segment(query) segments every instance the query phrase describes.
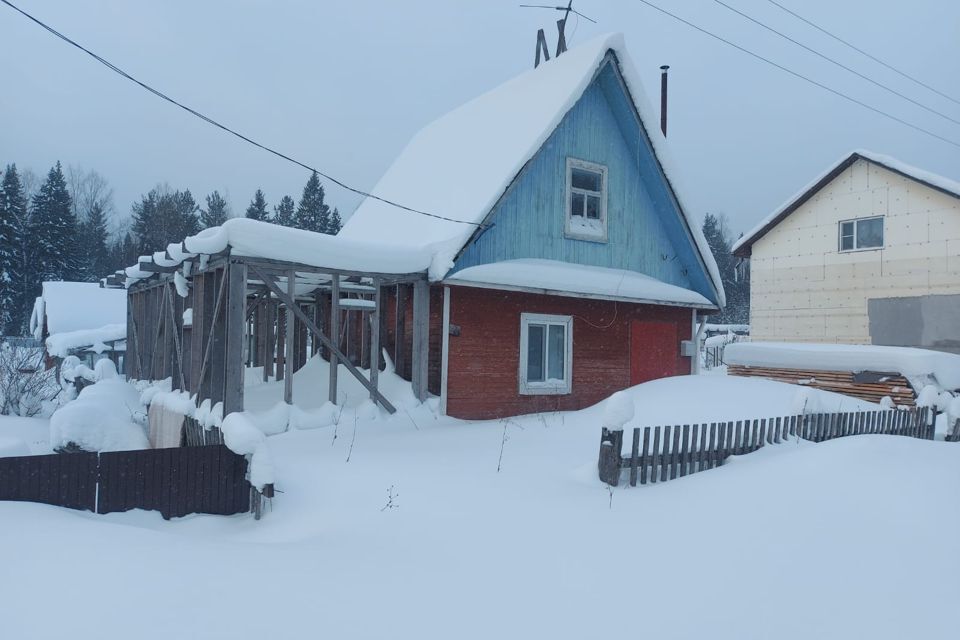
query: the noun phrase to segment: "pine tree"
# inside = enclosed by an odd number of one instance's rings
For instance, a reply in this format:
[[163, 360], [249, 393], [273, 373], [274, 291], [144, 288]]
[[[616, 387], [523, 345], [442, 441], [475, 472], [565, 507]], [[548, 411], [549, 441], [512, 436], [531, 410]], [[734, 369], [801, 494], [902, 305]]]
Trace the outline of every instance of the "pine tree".
[[330, 225], [330, 215], [329, 206], [324, 203], [325, 194], [316, 172], [313, 172], [305, 187], [295, 215], [295, 227], [302, 229], [316, 232], [327, 233]]
[[228, 204], [216, 190], [206, 197], [207, 209], [201, 210], [200, 219], [200, 223], [204, 229], [222, 225], [228, 218]]
[[245, 213], [247, 218], [262, 221], [270, 221], [270, 216], [264, 194], [261, 189], [257, 189], [253, 198]]
[[0, 335], [20, 333], [22, 321], [21, 315], [22, 303], [23, 275], [22, 233], [27, 211], [24, 193], [15, 164], [6, 166], [0, 191]]
[[80, 250], [78, 223], [73, 211], [61, 165], [59, 161], [49, 172], [46, 180], [31, 202], [28, 244], [29, 255], [28, 260], [34, 270], [28, 286], [31, 298], [39, 295], [40, 285], [43, 281], [71, 280], [77, 278], [78, 257]]
[[190, 191], [172, 191], [167, 187], [156, 187], [147, 194], [141, 197], [141, 201], [133, 205], [133, 224], [132, 229], [138, 251], [142, 254], [155, 252], [166, 248], [168, 244], [175, 242], [179, 243], [188, 236], [195, 235], [200, 229], [200, 222], [197, 214], [198, 208]]
[[330, 219], [330, 223], [328, 231], [331, 235], [337, 235], [342, 228], [342, 221], [337, 208], [335, 207], [332, 214]]
[[274, 207], [274, 223], [282, 226], [295, 227], [295, 201], [289, 196], [283, 196], [278, 206]]

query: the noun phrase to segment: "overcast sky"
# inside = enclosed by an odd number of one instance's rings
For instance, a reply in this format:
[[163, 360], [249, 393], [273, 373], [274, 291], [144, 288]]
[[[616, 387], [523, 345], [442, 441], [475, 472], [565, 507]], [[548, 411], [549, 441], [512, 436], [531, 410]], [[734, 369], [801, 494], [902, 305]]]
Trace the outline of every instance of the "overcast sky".
[[[403, 2], [288, 0], [12, 0], [18, 5], [146, 82], [242, 132], [360, 188], [370, 190], [407, 141], [425, 123], [532, 66], [536, 29], [543, 26], [554, 43], [556, 12], [521, 8], [512, 0], [407, 0]], [[622, 31], [651, 101], [659, 98], [659, 65], [671, 64], [669, 139], [690, 207], [699, 216], [708, 211], [727, 214], [735, 231], [744, 231], [850, 149], [861, 147], [888, 154], [931, 171], [960, 180], [960, 149], [879, 116], [747, 56], [633, 0], [577, 0], [576, 7], [599, 22], [571, 19], [567, 38], [571, 47], [601, 32]], [[146, 93], [0, 4], [0, 161], [43, 173], [56, 161], [98, 170], [113, 186], [118, 215], [127, 216], [132, 202], [159, 182], [190, 189], [198, 200], [217, 188], [240, 215], [258, 186], [273, 206], [284, 193], [299, 197], [307, 172], [235, 139]], [[960, 5], [956, 0], [778, 0], [782, 4], [931, 85], [960, 99]], [[709, 0], [651, 0], [713, 32], [901, 118], [960, 142], [960, 126], [900, 99], [804, 51]], [[766, 0], [724, 0], [748, 14], [959, 121], [960, 107], [890, 72], [787, 15]], [[328, 183], [328, 201], [348, 214], [357, 205], [357, 198]]]

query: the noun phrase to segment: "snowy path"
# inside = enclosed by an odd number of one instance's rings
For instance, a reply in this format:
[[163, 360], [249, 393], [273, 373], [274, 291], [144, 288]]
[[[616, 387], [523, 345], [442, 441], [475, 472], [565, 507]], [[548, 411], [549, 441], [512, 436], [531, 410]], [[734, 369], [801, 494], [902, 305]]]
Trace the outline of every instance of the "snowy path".
[[[354, 420], [343, 420], [334, 442], [332, 429], [293, 432], [270, 438], [280, 477], [274, 511], [258, 524], [248, 517], [193, 517], [166, 523], [157, 514], [138, 512], [100, 517], [37, 505], [0, 502], [0, 615], [5, 637], [18, 638], [388, 638], [593, 638], [605, 611], [616, 611], [615, 624], [636, 626], [652, 637], [788, 638], [953, 638], [957, 634], [953, 611], [960, 555], [951, 541], [960, 527], [960, 446], [885, 436], [864, 436], [815, 445], [785, 445], [739, 459], [723, 468], [652, 487], [615, 490], [613, 500], [595, 477], [598, 409], [527, 417], [509, 423], [501, 472], [496, 472], [504, 423], [448, 424], [414, 412], [418, 428], [405, 416], [359, 425], [348, 463]], [[741, 402], [727, 382], [693, 382], [723, 392], [731, 406]], [[647, 389], [649, 398], [657, 397], [686, 380]], [[760, 403], [787, 402], [789, 395], [766, 393]], [[392, 485], [396, 508], [384, 509]], [[691, 401], [688, 412], [708, 410]]]

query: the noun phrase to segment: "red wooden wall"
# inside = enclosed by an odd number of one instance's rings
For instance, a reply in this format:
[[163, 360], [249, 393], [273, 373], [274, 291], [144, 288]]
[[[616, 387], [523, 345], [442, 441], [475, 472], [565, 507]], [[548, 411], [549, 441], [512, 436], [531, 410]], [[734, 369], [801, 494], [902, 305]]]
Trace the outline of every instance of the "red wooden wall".
[[[691, 309], [593, 300], [465, 287], [451, 287], [451, 324], [459, 326], [460, 336], [451, 336], [448, 368], [447, 411], [450, 416], [472, 419], [486, 419], [544, 411], [580, 409], [594, 404], [620, 389], [652, 378], [690, 373], [690, 357], [680, 357], [680, 340], [691, 338]], [[523, 312], [574, 315], [573, 340], [573, 374], [572, 393], [565, 395], [519, 395], [519, 363], [520, 317]]]

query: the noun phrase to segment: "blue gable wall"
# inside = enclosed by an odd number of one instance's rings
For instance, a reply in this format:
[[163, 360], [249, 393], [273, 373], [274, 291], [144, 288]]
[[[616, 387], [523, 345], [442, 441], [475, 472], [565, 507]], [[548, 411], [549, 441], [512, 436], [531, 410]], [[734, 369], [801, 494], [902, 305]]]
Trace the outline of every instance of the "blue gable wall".
[[[613, 61], [607, 63], [497, 205], [489, 219], [493, 225], [467, 245], [457, 260], [451, 274], [466, 267], [517, 258], [540, 258], [638, 271], [667, 282], [697, 291], [714, 302], [716, 297], [667, 186], [663, 180], [651, 147], [634, 114], [633, 107], [620, 82]], [[566, 157], [572, 157], [606, 165], [608, 169], [608, 241], [604, 243], [564, 238]]]

